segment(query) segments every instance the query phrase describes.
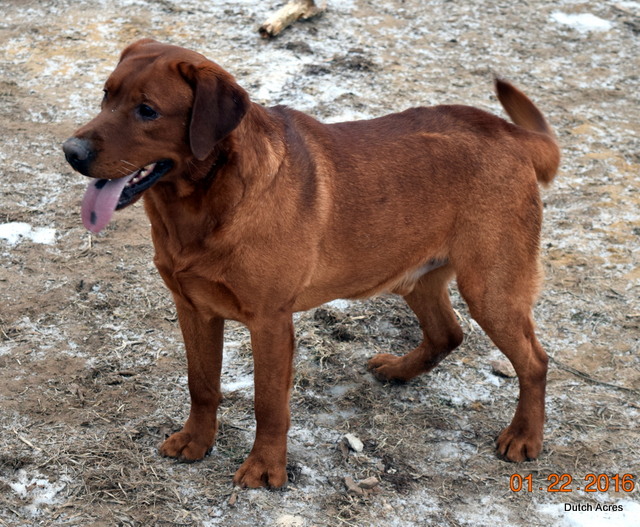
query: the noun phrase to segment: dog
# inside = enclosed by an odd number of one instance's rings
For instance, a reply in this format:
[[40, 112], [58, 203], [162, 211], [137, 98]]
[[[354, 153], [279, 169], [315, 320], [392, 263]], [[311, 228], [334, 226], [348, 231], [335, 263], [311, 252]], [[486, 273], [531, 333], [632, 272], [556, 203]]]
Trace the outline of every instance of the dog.
[[82, 202], [82, 222], [92, 233], [101, 231], [115, 212], [143, 198], [155, 248], [155, 265], [173, 296], [186, 349], [191, 410], [183, 428], [167, 438], [160, 447], [160, 454], [186, 461], [200, 460], [212, 448], [216, 434], [225, 318], [239, 321], [250, 329], [254, 369], [256, 433], [252, 449], [232, 480], [244, 487], [280, 487], [286, 483], [287, 432], [290, 426], [289, 400], [293, 374], [294, 334], [292, 315], [337, 298], [358, 299], [389, 292], [402, 295], [417, 317], [424, 335], [421, 344], [403, 357], [383, 353], [370, 359], [368, 367], [379, 380], [405, 382], [432, 369], [462, 342], [463, 334], [450, 303], [447, 284], [454, 278], [472, 316], [513, 364], [519, 380], [519, 398], [513, 420], [496, 439], [498, 455], [515, 462], [536, 458], [542, 450], [547, 357], [535, 335], [531, 310], [541, 283], [539, 252], [542, 209], [538, 186], [553, 180], [561, 158], [553, 130], [527, 96], [505, 80], [495, 79], [497, 97], [513, 123], [471, 106], [455, 105], [416, 108], [370, 120], [325, 124], [284, 105], [266, 108], [253, 102], [228, 72], [199, 53], [145, 38], [127, 47], [105, 85], [101, 112], [62, 145], [66, 159], [77, 172], [92, 178]]

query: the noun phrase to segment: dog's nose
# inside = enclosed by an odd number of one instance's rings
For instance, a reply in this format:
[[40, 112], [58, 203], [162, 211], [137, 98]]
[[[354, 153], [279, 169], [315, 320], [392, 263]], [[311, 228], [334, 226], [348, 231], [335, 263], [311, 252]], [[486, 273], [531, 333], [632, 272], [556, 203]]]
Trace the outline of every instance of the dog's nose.
[[66, 140], [62, 147], [67, 161], [74, 169], [84, 175], [88, 175], [89, 167], [95, 156], [95, 152], [93, 148], [92, 144], [89, 140], [80, 138], [73, 137]]

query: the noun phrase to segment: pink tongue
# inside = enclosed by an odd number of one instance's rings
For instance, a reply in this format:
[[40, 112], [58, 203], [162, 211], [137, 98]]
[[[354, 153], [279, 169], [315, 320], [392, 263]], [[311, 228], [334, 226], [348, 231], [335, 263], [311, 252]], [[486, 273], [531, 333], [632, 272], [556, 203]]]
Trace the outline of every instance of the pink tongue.
[[123, 189], [128, 182], [135, 176], [136, 171], [128, 176], [112, 180], [100, 180], [92, 181], [88, 186], [82, 202], [82, 210], [81, 215], [84, 226], [90, 231], [94, 233], [100, 232], [109, 222], [114, 212]]

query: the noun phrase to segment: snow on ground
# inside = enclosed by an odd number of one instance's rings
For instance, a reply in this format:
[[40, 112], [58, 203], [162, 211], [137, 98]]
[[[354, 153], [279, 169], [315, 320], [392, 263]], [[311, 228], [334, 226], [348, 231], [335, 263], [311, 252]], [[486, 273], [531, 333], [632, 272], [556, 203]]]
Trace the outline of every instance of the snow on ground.
[[607, 31], [611, 29], [613, 25], [611, 21], [605, 20], [590, 13], [568, 14], [556, 11], [551, 16], [552, 20], [563, 25], [569, 26], [580, 31]]
[[20, 469], [13, 479], [6, 482], [11, 490], [15, 493], [19, 501], [23, 503], [22, 508], [26, 516], [37, 517], [42, 515], [47, 506], [58, 505], [64, 502], [64, 498], [63, 491], [69, 482], [68, 478], [63, 477], [58, 482], [51, 482], [47, 477], [37, 473], [29, 473], [25, 470]]
[[0, 239], [13, 246], [24, 240], [31, 240], [33, 243], [50, 245], [55, 243], [56, 230], [52, 228], [46, 227], [33, 227], [29, 224], [24, 222], [11, 222], [9, 223], [0, 224]]

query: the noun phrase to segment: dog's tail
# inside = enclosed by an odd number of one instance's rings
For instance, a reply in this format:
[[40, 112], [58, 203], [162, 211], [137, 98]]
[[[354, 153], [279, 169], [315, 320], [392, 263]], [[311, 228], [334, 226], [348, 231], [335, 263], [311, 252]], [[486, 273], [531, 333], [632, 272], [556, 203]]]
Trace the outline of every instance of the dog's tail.
[[522, 92], [506, 81], [496, 77], [495, 86], [498, 99], [507, 113], [515, 124], [533, 133], [529, 142], [532, 158], [538, 181], [543, 184], [549, 184], [555, 177], [560, 161], [560, 152], [556, 141], [555, 134], [543, 115], [528, 97]]

